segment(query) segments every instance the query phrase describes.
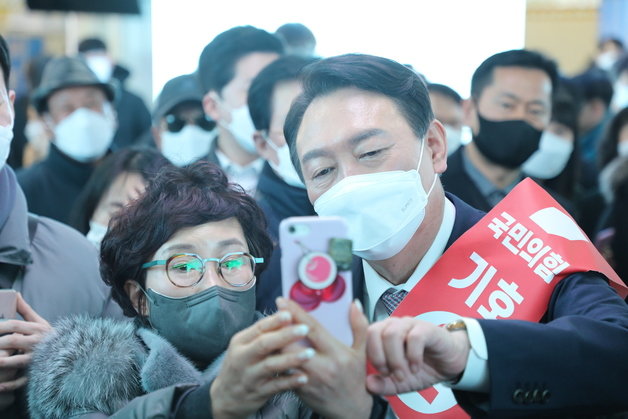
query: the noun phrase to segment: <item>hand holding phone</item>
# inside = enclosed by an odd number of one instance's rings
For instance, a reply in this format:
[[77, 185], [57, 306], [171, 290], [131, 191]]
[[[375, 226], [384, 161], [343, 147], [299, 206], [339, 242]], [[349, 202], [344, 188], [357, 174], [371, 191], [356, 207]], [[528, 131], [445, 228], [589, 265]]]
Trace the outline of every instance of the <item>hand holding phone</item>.
[[280, 223], [279, 234], [282, 253], [281, 263], [283, 295], [296, 302], [340, 341], [350, 346], [354, 340], [349, 322], [349, 309], [353, 297], [352, 292], [351, 262], [352, 258], [351, 243], [347, 234], [348, 229], [344, 219], [337, 217], [289, 217]]

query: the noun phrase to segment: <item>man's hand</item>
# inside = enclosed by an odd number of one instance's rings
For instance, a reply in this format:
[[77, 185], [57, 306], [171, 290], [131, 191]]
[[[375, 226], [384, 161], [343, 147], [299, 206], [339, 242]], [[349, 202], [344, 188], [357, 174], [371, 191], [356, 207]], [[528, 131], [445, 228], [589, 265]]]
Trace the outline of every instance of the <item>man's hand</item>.
[[[13, 391], [7, 391], [3, 392], [0, 392], [0, 412], [1, 412], [11, 406], [14, 402], [15, 396]], [[0, 383], [14, 380], [18, 370], [14, 368], [0, 368]], [[11, 352], [3, 350], [0, 350], [0, 359], [11, 356]]]
[[347, 346], [335, 338], [319, 323], [294, 302], [283, 298], [277, 298], [277, 305], [279, 309], [289, 311], [296, 322], [308, 325], [311, 330], [307, 336], [317, 354], [300, 368], [308, 376], [308, 383], [296, 390], [303, 402], [316, 412], [327, 418], [369, 418], [372, 406], [372, 396], [368, 394], [365, 384], [366, 374], [366, 335], [368, 322], [359, 306], [353, 303], [350, 310], [350, 322], [353, 333], [354, 341], [352, 347]]
[[10, 374], [9, 371], [15, 371], [28, 367], [32, 358], [33, 347], [42, 340], [43, 336], [52, 329], [48, 322], [37, 314], [26, 302], [18, 292], [17, 299], [17, 312], [22, 316], [24, 320], [8, 320], [0, 322], [0, 374], [0, 394], [4, 392], [11, 392], [24, 386], [27, 380], [27, 376], [16, 376], [16, 373]]
[[299, 372], [290, 374], [286, 372], [299, 368], [313, 356], [313, 350], [305, 349], [291, 353], [281, 353], [282, 349], [304, 338], [310, 329], [302, 324], [294, 325], [290, 313], [282, 311], [260, 320], [248, 328], [236, 334], [231, 340], [220, 373], [210, 387], [213, 418], [236, 418], [245, 417], [256, 412], [268, 399], [277, 393], [298, 388], [307, 382], [307, 377]]
[[367, 386], [369, 391], [375, 394], [388, 395], [417, 391], [430, 387], [437, 383], [455, 379], [464, 371], [470, 350], [470, 344], [466, 331], [451, 332], [442, 327], [411, 317], [393, 317], [373, 324], [368, 328], [367, 349], [368, 359], [379, 373], [367, 377]]

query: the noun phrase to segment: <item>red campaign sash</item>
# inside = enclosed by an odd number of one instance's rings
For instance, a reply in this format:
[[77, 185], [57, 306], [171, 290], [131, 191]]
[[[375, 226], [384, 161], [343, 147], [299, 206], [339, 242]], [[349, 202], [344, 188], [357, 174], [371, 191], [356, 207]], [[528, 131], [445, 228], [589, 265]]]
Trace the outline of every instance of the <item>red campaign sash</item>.
[[[606, 276], [623, 299], [628, 295], [628, 289], [565, 210], [535, 182], [528, 178], [519, 183], [500, 203], [455, 242], [412, 290], [394, 312], [392, 316], [414, 316], [436, 324], [444, 324], [461, 317], [511, 319], [539, 321], [546, 311], [549, 300], [556, 284], [565, 277], [576, 272], [597, 271]], [[425, 390], [387, 397], [398, 418], [419, 418], [434, 415], [439, 418], [465, 418], [469, 416], [456, 404], [452, 389], [439, 384]]]

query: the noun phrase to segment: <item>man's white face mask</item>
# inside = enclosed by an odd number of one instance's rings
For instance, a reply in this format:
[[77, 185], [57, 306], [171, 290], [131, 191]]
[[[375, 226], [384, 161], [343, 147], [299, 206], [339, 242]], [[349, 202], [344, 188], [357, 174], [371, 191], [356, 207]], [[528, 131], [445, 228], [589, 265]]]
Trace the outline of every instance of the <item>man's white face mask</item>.
[[224, 100], [218, 97], [218, 95], [214, 94], [214, 100], [223, 103], [223, 107], [230, 109], [231, 118], [231, 122], [227, 123], [223, 121], [218, 121], [218, 124], [231, 133], [239, 145], [247, 152], [251, 154], [257, 154], [253, 136], [255, 132], [255, 128], [250, 115], [248, 107], [246, 104], [236, 108], [231, 108], [225, 104]]
[[76, 110], [57, 124], [54, 128], [54, 144], [65, 154], [71, 158], [80, 162], [88, 162], [96, 160], [104, 156], [108, 150], [112, 143], [116, 128], [116, 122], [113, 110], [109, 103], [103, 104], [103, 113], [98, 112], [85, 108], [80, 108]]
[[565, 167], [570, 157], [574, 147], [573, 141], [563, 138], [550, 131], [545, 130], [542, 134], [538, 149], [523, 163], [522, 168], [523, 172], [533, 177], [541, 179], [550, 179], [559, 175]]
[[418, 170], [422, 161], [424, 146], [423, 140], [417, 169], [406, 171], [399, 170], [351, 176], [344, 178], [319, 197], [314, 204], [314, 208], [319, 216], [341, 216], [348, 222], [350, 236], [353, 241], [353, 254], [367, 260], [381, 260], [390, 258], [400, 252], [408, 243], [423, 221], [429, 196], [436, 183], [436, 174], [428, 193], [424, 190]]
[[211, 147], [212, 143], [216, 136], [216, 130], [207, 131], [193, 124], [188, 124], [178, 132], [163, 131], [161, 135], [162, 140], [161, 147], [162, 154], [175, 165], [181, 167], [191, 164], [207, 156]]
[[264, 139], [269, 146], [276, 152], [278, 160], [278, 164], [276, 164], [269, 159], [268, 162], [275, 172], [283, 181], [292, 186], [301, 188], [305, 188], [304, 184], [301, 180], [292, 162], [289, 148], [287, 144], [279, 147], [275, 145], [268, 135], [264, 135]]
[[443, 124], [446, 132], [447, 146], [447, 152], [448, 156], [452, 154], [461, 146], [462, 134], [462, 129], [456, 128], [453, 126], [447, 124]]

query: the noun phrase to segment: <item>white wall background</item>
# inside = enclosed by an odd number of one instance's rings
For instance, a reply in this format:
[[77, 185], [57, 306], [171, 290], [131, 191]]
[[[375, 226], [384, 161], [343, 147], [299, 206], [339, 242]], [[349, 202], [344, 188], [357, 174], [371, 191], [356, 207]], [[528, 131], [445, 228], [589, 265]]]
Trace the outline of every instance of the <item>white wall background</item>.
[[271, 32], [284, 23], [299, 22], [309, 27], [317, 38], [317, 53], [323, 57], [355, 52], [384, 56], [412, 66], [433, 82], [447, 84], [466, 98], [469, 93], [471, 76], [475, 68], [488, 56], [504, 50], [524, 47], [525, 33], [525, 0], [388, 0], [384, 1], [352, 0], [274, 0], [256, 1], [233, 0], [225, 2], [202, 0], [152, 0], [153, 92], [153, 99], [170, 78], [195, 71], [201, 50], [214, 36], [234, 26], [250, 24]]

